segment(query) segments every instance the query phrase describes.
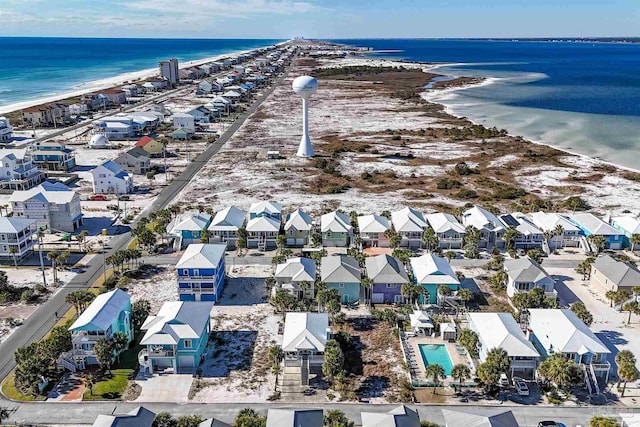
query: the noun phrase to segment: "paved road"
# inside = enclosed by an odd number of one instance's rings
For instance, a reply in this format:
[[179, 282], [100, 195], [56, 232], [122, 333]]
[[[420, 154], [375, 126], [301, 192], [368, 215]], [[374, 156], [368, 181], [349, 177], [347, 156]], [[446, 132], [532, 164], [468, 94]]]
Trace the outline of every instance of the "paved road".
[[[240, 257], [227, 255], [225, 258], [226, 265], [230, 268], [234, 265], [271, 265], [272, 257], [267, 255], [261, 256], [246, 256]], [[154, 265], [175, 265], [179, 261], [180, 257], [176, 256], [164, 256], [154, 256], [144, 257], [140, 260], [142, 263]]]
[[[44, 303], [28, 318], [22, 326], [0, 345], [0, 378], [4, 379], [15, 366], [14, 354], [17, 349], [41, 338], [52, 328], [56, 321], [54, 313], [64, 314], [71, 306], [65, 302], [66, 295], [73, 291], [87, 288], [98, 279], [103, 267], [101, 262], [92, 262], [84, 273], [78, 275]], [[286, 77], [286, 70], [253, 104], [249, 109], [240, 115], [218, 140], [211, 144], [176, 178], [157, 196], [153, 203], [144, 210], [140, 217], [145, 216], [152, 212], [165, 208], [193, 178], [200, 170], [213, 157], [244, 122]], [[125, 248], [131, 239], [130, 232], [113, 237], [107, 246], [105, 256], [108, 257], [117, 250]], [[136, 220], [130, 225], [135, 228]], [[5, 398], [0, 397], [0, 401]]]
[[[570, 260], [556, 259], [544, 258], [543, 261], [542, 266], [546, 268], [576, 268], [581, 261], [579, 260]], [[461, 267], [481, 267], [488, 263], [490, 259], [452, 259], [450, 264], [454, 267], [458, 266]]]
[[[551, 419], [562, 422], [568, 427], [579, 425], [586, 426], [590, 417], [595, 414], [611, 415], [618, 412], [611, 407], [573, 407], [509, 406], [505, 405], [494, 406], [480, 405], [476, 406], [464, 405], [459, 406], [451, 405], [409, 405], [418, 409], [421, 419], [435, 422], [444, 426], [443, 409], [468, 411], [480, 414], [494, 414], [511, 409], [522, 427], [537, 427], [538, 421]], [[226, 422], [232, 422], [240, 409], [250, 407], [264, 414], [270, 409], [279, 408], [317, 408], [326, 410], [339, 409], [360, 426], [360, 413], [364, 411], [379, 412], [387, 411], [398, 405], [348, 404], [327, 403], [323, 404], [241, 403], [224, 404], [220, 403], [210, 404], [191, 403], [183, 404], [168, 404], [150, 403], [143, 406], [155, 412], [167, 411], [175, 416], [198, 414], [204, 417], [214, 417]], [[55, 422], [59, 424], [91, 424], [99, 414], [125, 413], [140, 405], [140, 403], [83, 402], [77, 403], [24, 404], [10, 406], [11, 416], [8, 421], [18, 424], [50, 423]], [[623, 412], [640, 412], [640, 409], [625, 410]]]

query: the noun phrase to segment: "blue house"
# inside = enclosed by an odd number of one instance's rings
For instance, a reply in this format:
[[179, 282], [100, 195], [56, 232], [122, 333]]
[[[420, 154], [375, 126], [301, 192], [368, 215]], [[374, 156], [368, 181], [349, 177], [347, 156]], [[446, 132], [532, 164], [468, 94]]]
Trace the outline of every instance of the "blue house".
[[264, 201], [260, 202], [254, 203], [250, 206], [249, 213], [249, 220], [256, 218], [263, 217], [270, 218], [277, 221], [281, 222], [282, 218], [282, 206], [280, 203], [269, 201]]
[[439, 299], [438, 288], [441, 286], [447, 286], [454, 292], [458, 290], [460, 283], [457, 277], [446, 258], [439, 257], [431, 253], [417, 257], [410, 258], [410, 262], [411, 268], [415, 282], [423, 287], [428, 294], [420, 296], [420, 302], [424, 304], [433, 304], [440, 303]]
[[131, 303], [130, 296], [125, 292], [119, 289], [98, 295], [90, 305], [82, 312], [69, 329], [72, 339], [72, 350], [68, 353], [63, 354], [60, 361], [60, 365], [73, 371], [77, 369], [84, 369], [86, 365], [94, 365], [99, 364], [94, 354], [94, 346], [96, 341], [101, 338], [110, 339], [117, 333], [122, 333], [127, 337], [129, 344], [133, 339], [133, 329], [131, 321]]
[[640, 219], [637, 218], [630, 215], [615, 217], [611, 218], [611, 225], [623, 233], [623, 243], [624, 247], [632, 248], [635, 249], [634, 245], [632, 244], [630, 240], [633, 235], [640, 235]]
[[224, 285], [225, 275], [225, 255], [226, 245], [222, 244], [192, 244], [188, 246], [183, 255], [176, 265], [179, 297], [180, 301], [210, 301], [217, 302]]
[[343, 303], [353, 303], [359, 301], [360, 296], [361, 274], [361, 270], [358, 262], [354, 257], [342, 254], [338, 255], [323, 257], [321, 261], [321, 280], [325, 282], [328, 289], [337, 289]]
[[150, 373], [161, 371], [176, 373], [194, 372], [203, 360], [210, 333], [210, 315], [212, 304], [207, 302], [174, 302], [165, 302], [156, 316], [147, 316], [147, 318], [140, 329], [147, 331], [139, 344], [147, 347], [139, 352], [139, 361], [141, 368]]
[[624, 240], [624, 233], [608, 224], [604, 221], [590, 213], [577, 213], [570, 216], [569, 220], [577, 226], [580, 230], [582, 235], [588, 237], [591, 235], [603, 236], [606, 240], [606, 249], [617, 250], [622, 249]]
[[178, 217], [169, 228], [169, 234], [177, 236], [180, 242], [180, 247], [183, 247], [192, 243], [199, 243], [203, 232], [210, 224], [212, 219], [211, 215], [204, 213], [190, 213]]

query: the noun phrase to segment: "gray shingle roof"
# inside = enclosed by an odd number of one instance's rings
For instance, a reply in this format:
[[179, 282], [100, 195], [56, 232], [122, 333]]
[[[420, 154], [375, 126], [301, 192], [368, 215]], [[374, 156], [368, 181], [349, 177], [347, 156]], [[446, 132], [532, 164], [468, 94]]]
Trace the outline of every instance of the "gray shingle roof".
[[592, 266], [605, 276], [610, 281], [619, 287], [627, 287], [640, 286], [640, 271], [634, 267], [622, 262], [617, 261], [607, 254], [597, 258]]
[[389, 255], [383, 254], [372, 257], [369, 257], [365, 260], [368, 277], [375, 283], [407, 283], [409, 279], [404, 266], [400, 260]]
[[321, 261], [321, 280], [328, 283], [360, 283], [361, 279], [361, 271], [357, 260], [353, 257], [342, 254], [338, 255], [323, 257]]

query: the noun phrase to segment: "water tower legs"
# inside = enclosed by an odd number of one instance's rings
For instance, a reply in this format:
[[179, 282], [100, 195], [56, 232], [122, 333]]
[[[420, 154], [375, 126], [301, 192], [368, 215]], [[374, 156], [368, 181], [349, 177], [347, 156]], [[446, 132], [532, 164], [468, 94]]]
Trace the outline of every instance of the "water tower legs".
[[314, 157], [315, 153], [312, 147], [308, 132], [308, 100], [305, 98], [302, 99], [303, 117], [303, 132], [299, 147], [297, 153], [297, 157]]

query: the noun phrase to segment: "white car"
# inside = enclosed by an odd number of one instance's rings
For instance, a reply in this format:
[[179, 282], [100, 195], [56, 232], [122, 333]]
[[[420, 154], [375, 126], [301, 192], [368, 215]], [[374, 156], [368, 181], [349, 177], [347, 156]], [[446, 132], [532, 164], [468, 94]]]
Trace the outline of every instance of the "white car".
[[516, 380], [514, 385], [518, 395], [523, 396], [528, 396], [529, 394], [529, 389], [527, 385], [524, 381], [518, 380]]
[[501, 373], [500, 375], [500, 379], [499, 381], [501, 386], [506, 387], [510, 386], [509, 385], [509, 380], [506, 374], [505, 373]]

